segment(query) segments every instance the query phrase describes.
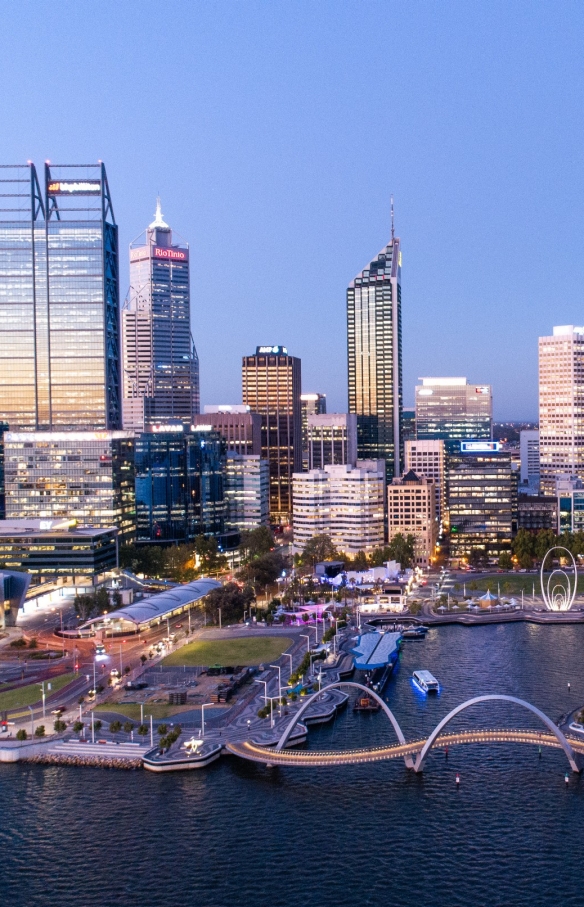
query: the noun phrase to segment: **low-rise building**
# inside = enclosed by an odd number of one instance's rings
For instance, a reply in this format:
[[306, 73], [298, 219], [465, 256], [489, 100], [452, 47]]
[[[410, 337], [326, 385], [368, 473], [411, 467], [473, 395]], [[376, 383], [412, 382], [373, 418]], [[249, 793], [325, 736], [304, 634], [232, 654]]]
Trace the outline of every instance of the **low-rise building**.
[[49, 520], [17, 519], [0, 521], [0, 564], [9, 570], [25, 570], [39, 582], [57, 579], [87, 579], [92, 581], [118, 565], [118, 530], [114, 527], [105, 528], [77, 527], [72, 520]]
[[398, 533], [405, 535], [412, 534], [415, 539], [415, 560], [417, 566], [425, 567], [429, 565], [436, 544], [438, 527], [436, 518], [435, 495], [435, 487], [432, 479], [418, 476], [411, 470], [401, 478], [394, 478], [388, 486], [388, 537], [390, 541]]
[[556, 478], [557, 506], [557, 524], [552, 528], [560, 534], [564, 532], [574, 533], [584, 531], [584, 483], [576, 475], [563, 475]]
[[294, 545], [300, 551], [313, 536], [323, 534], [330, 536], [336, 548], [344, 553], [353, 555], [360, 551], [370, 551], [384, 545], [385, 477], [385, 460], [358, 460], [356, 465], [328, 465], [321, 469], [313, 469], [306, 473], [295, 473], [293, 477], [293, 513]]
[[553, 496], [548, 496], [518, 493], [518, 529], [525, 529], [534, 533], [544, 529], [551, 529], [555, 534], [558, 530], [558, 499]]

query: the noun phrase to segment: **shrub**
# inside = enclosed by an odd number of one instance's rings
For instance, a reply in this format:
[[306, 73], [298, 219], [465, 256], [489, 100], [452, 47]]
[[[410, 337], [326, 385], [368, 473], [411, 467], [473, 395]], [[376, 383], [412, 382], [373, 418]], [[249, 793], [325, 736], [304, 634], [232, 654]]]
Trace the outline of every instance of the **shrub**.
[[25, 741], [28, 737], [27, 731], [24, 729], [19, 729], [16, 734], [16, 739], [20, 741]]
[[159, 735], [163, 736], [167, 734], [168, 729], [166, 724], [161, 724], [157, 726], [157, 731]]
[[137, 732], [139, 735], [144, 737], [148, 735], [149, 731], [148, 725], [144, 724], [140, 724], [137, 730]]
[[[10, 647], [14, 648], [18, 648], [20, 649], [26, 647], [26, 642], [23, 638], [19, 638], [19, 639], [14, 640], [10, 643]], [[25, 738], [20, 738], [23, 739], [27, 739]]]
[[102, 721], [100, 720], [98, 720], [94, 722], [94, 729], [97, 733], [98, 732], [101, 730], [102, 726]]
[[130, 734], [134, 728], [134, 724], [130, 721], [126, 721], [123, 726], [123, 729], [125, 733]]
[[61, 719], [57, 719], [54, 723], [54, 731], [58, 733], [65, 731], [67, 727], [67, 723]]
[[118, 733], [121, 729], [122, 726], [120, 721], [118, 720], [114, 720], [114, 721], [110, 723], [109, 727], [110, 733], [114, 734]]
[[29, 642], [28, 644], [28, 648], [32, 650], [37, 649], [38, 644], [36, 638], [32, 638]]
[[147, 661], [148, 659], [146, 655], [142, 654], [140, 657], [140, 660], [143, 666]]
[[36, 728], [34, 733], [35, 737], [41, 738], [45, 736], [45, 727], [44, 725], [40, 725]]
[[79, 721], [76, 721], [73, 726], [73, 731], [76, 733], [81, 733], [84, 727], [83, 722]]

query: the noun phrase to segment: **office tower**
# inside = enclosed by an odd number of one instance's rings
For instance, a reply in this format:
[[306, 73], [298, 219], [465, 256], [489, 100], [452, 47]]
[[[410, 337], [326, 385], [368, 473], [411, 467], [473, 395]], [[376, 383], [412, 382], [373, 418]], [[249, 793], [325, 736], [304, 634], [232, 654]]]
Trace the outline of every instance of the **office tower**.
[[432, 440], [407, 440], [404, 445], [405, 472], [413, 471], [419, 476], [431, 479], [434, 483], [436, 503], [436, 516], [438, 523], [445, 517], [444, 511], [445, 479], [445, 445], [443, 440], [436, 439]]
[[415, 417], [415, 409], [404, 409], [402, 412], [402, 437], [404, 444], [409, 440], [415, 440], [416, 436]]
[[237, 405], [220, 405], [216, 406], [206, 405], [204, 409], [204, 413], [194, 417], [192, 423], [194, 427], [208, 425], [221, 434], [225, 440], [228, 451], [246, 455], [261, 455], [262, 441], [261, 429], [262, 425], [262, 417], [257, 413], [252, 413], [249, 406]]
[[401, 478], [394, 478], [388, 486], [388, 537], [390, 541], [396, 534], [413, 535], [415, 539], [415, 561], [418, 566], [427, 567], [431, 562], [437, 538], [436, 499], [434, 483], [431, 478], [417, 476], [411, 469]]
[[138, 541], [172, 542], [186, 542], [200, 535], [218, 535], [223, 532], [225, 512], [224, 487], [225, 459], [225, 442], [218, 433], [211, 430], [197, 430], [189, 433], [178, 430], [166, 431], [162, 429], [144, 433], [136, 438], [136, 516]]
[[301, 393], [301, 360], [288, 354], [284, 346], [259, 346], [254, 355], [243, 357], [242, 369], [243, 403], [262, 416], [262, 458], [269, 460], [270, 474], [270, 516], [276, 522], [288, 522], [292, 508], [292, 474], [301, 470], [302, 466], [300, 391]]
[[244, 455], [228, 450], [226, 460], [225, 493], [226, 514], [225, 521], [226, 529], [247, 531], [269, 523], [269, 466], [267, 461], [256, 455]]
[[187, 428], [199, 410], [199, 363], [191, 332], [190, 305], [189, 248], [164, 221], [158, 198], [155, 220], [130, 246], [130, 289], [122, 311], [124, 414], [124, 427], [143, 432], [145, 425], [182, 422]]
[[556, 478], [556, 499], [558, 524], [552, 528], [560, 534], [565, 532], [574, 533], [584, 531], [584, 483], [576, 475], [567, 475]]
[[301, 404], [302, 449], [302, 455], [303, 469], [307, 470], [309, 466], [308, 439], [308, 416], [326, 413], [326, 395], [318, 393], [305, 393], [300, 396]]
[[539, 338], [539, 422], [540, 444], [540, 479], [542, 494], [555, 494], [555, 480], [558, 475], [573, 474], [584, 480], [584, 327], [568, 326], [553, 327], [553, 336]]
[[369, 551], [383, 546], [385, 535], [385, 461], [381, 459], [376, 461], [357, 461], [357, 465], [328, 465], [323, 468], [295, 474], [293, 480], [293, 526], [295, 547], [301, 551], [308, 541], [316, 535], [324, 534], [329, 536], [338, 550], [353, 556], [360, 551]]
[[521, 430], [520, 435], [520, 469], [521, 491], [527, 494], [539, 495], [540, 475], [539, 430]]
[[358, 454], [360, 458], [386, 459], [387, 480], [400, 475], [403, 456], [403, 445], [401, 429], [402, 405], [401, 275], [401, 258], [400, 239], [394, 238], [393, 223], [391, 242], [352, 281], [347, 291], [348, 371], [349, 411], [357, 415], [358, 437]]
[[348, 414], [330, 413], [332, 414], [310, 415], [307, 418], [308, 461], [310, 469], [321, 469], [328, 465], [355, 465], [357, 457], [357, 418], [355, 414]]
[[444, 378], [419, 378], [422, 383], [415, 388], [416, 424], [416, 439], [421, 440], [441, 439], [445, 440], [468, 439], [483, 439], [490, 440], [492, 436], [492, 394], [490, 385], [469, 385], [465, 377]]
[[498, 441], [471, 441], [448, 442], [446, 474], [447, 497], [450, 525], [450, 553], [453, 558], [467, 558], [472, 550], [491, 560], [498, 558], [501, 553], [510, 551], [512, 540], [517, 530], [517, 473], [513, 470], [509, 452], [502, 450]]
[[0, 420], [7, 422], [12, 430], [115, 430], [121, 427], [118, 247], [118, 233], [104, 164], [89, 165], [45, 165], [43, 190], [34, 165], [1, 168], [0, 219], [0, 384], [1, 388]]
[[121, 542], [133, 542], [135, 535], [134, 456], [134, 439], [131, 434], [121, 431], [98, 431], [6, 432], [4, 438], [6, 508], [7, 519], [34, 519], [49, 520], [66, 518], [76, 521], [79, 527], [118, 528]]
[[543, 529], [552, 530], [556, 535], [558, 532], [558, 498], [554, 496], [546, 496], [533, 494], [518, 493], [518, 511], [517, 530], [525, 529], [535, 534]]

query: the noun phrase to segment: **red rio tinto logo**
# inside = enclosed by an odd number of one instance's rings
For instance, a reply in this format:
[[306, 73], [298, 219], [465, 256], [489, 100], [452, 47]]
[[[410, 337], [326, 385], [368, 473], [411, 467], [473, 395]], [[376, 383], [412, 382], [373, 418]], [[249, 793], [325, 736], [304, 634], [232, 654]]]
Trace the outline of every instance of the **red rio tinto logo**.
[[177, 260], [187, 260], [187, 255], [186, 251], [180, 250], [174, 248], [154, 247], [153, 252], [155, 258], [159, 258]]

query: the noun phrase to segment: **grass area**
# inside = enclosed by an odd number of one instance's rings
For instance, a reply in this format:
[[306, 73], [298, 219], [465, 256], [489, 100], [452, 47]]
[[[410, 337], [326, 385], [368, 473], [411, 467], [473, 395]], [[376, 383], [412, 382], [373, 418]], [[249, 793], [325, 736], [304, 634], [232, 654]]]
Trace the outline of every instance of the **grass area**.
[[[0, 686], [0, 711], [7, 710], [12, 710], [33, 705], [41, 701], [41, 687], [39, 683], [35, 683], [2, 692], [2, 686]], [[48, 695], [52, 694], [61, 690], [80, 675], [77, 674], [67, 673], [53, 678], [48, 681], [51, 685], [51, 689], [49, 692], [45, 681], [45, 688]]]
[[179, 649], [162, 660], [162, 666], [209, 666], [217, 664], [228, 666], [251, 666], [266, 662], [275, 661], [292, 643], [292, 639], [279, 636], [264, 636], [260, 637], [242, 637], [230, 639], [204, 640], [198, 640]]
[[[151, 715], [156, 720], [171, 718], [183, 712], [189, 711], [198, 707], [191, 705], [173, 706], [166, 704], [152, 704], [144, 703], [144, 710], [145, 721]], [[141, 715], [140, 704], [136, 703], [105, 703], [95, 707], [95, 713], [104, 712], [120, 714], [129, 719], [139, 723]]]
[[[462, 594], [464, 582], [467, 594], [478, 592], [484, 593], [490, 588], [491, 592], [496, 595], [499, 584], [502, 596], [508, 596], [520, 594], [522, 590], [528, 595], [532, 595], [534, 584], [536, 596], [541, 595], [539, 574], [513, 574], [498, 574], [493, 576], [469, 575], [465, 580], [459, 579], [456, 584], [461, 588], [453, 590], [455, 595]], [[578, 575], [578, 593], [584, 593], [584, 576]], [[546, 581], [548, 574], [544, 574], [544, 581]]]

